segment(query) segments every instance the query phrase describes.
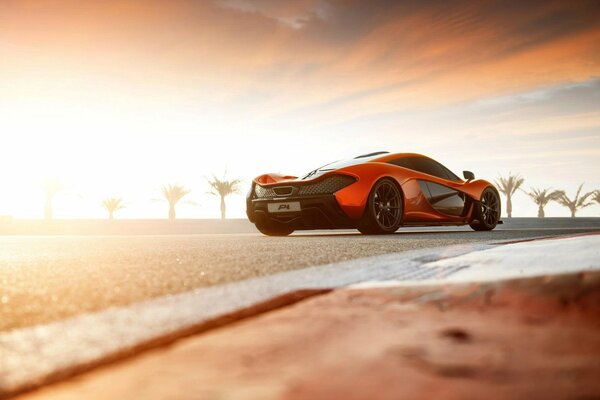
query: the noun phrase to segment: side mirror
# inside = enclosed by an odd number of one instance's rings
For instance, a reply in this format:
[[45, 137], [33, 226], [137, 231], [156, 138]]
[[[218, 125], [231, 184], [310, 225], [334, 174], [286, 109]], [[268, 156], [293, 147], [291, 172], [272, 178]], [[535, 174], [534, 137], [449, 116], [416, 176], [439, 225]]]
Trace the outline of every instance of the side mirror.
[[474, 180], [475, 178], [475, 176], [473, 172], [469, 171], [463, 171], [463, 175], [466, 180]]

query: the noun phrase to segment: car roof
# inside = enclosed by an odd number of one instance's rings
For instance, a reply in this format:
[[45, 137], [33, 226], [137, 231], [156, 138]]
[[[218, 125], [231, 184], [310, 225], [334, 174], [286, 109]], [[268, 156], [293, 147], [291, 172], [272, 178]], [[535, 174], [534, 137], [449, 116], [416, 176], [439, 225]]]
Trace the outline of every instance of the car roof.
[[301, 179], [306, 179], [313, 176], [318, 172], [327, 172], [338, 169], [348, 167], [354, 165], [372, 162], [382, 162], [384, 163], [398, 158], [409, 157], [417, 157], [429, 159], [428, 157], [415, 153], [395, 153], [391, 154], [387, 152], [376, 152], [358, 156], [353, 158], [338, 160], [324, 165], [310, 172]]
[[367, 160], [370, 162], [388, 162], [395, 159], [407, 157], [416, 157], [430, 159], [432, 158], [430, 158], [421, 154], [415, 153], [388, 153], [380, 157]]

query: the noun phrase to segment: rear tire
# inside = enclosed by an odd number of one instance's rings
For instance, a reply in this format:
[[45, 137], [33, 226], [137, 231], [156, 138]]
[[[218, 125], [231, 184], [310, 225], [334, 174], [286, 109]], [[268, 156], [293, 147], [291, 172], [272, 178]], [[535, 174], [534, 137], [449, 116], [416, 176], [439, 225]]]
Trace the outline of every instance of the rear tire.
[[491, 231], [496, 227], [500, 218], [501, 206], [499, 194], [492, 187], [487, 187], [482, 193], [479, 203], [475, 204], [474, 217], [469, 224], [472, 229], [476, 231]]
[[364, 234], [390, 234], [395, 232], [400, 226], [402, 222], [403, 212], [403, 197], [401, 191], [396, 182], [388, 178], [384, 178], [375, 183], [369, 195], [364, 214], [358, 227], [359, 231]]
[[284, 225], [266, 225], [262, 223], [256, 223], [255, 225], [258, 230], [263, 234], [269, 236], [277, 236], [281, 237], [290, 235], [294, 230], [294, 229]]

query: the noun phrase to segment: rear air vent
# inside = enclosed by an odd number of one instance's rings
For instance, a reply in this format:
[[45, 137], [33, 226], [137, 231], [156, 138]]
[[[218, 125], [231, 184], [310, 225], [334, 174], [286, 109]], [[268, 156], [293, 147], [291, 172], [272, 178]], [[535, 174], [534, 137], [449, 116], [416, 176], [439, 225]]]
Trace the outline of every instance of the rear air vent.
[[333, 175], [312, 184], [300, 186], [298, 194], [302, 196], [303, 195], [311, 195], [328, 194], [332, 194], [353, 183], [357, 180], [352, 177], [345, 175]]
[[271, 187], [264, 187], [257, 184], [255, 187], [255, 194], [257, 198], [271, 198], [276, 196], [276, 194], [273, 188]]
[[272, 198], [280, 196], [308, 196], [332, 194], [355, 182], [356, 178], [346, 175], [337, 174], [328, 176], [313, 183], [300, 183], [291, 185], [288, 183], [284, 186], [278, 186], [264, 187], [257, 184], [255, 188], [255, 194], [257, 198]]
[[292, 186], [282, 186], [278, 187], [273, 187], [273, 191], [274, 191], [276, 195], [281, 196], [288, 196], [292, 194], [294, 189]]

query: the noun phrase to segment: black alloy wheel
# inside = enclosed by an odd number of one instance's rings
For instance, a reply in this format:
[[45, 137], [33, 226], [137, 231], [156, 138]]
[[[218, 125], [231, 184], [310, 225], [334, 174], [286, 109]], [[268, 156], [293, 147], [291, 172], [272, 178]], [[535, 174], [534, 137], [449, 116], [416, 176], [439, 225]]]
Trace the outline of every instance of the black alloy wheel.
[[497, 225], [500, 218], [501, 207], [500, 206], [500, 199], [498, 193], [492, 188], [488, 187], [483, 192], [480, 201], [475, 204], [476, 210], [475, 208], [474, 218], [469, 225], [476, 231], [486, 231], [493, 230]]
[[358, 229], [365, 234], [387, 234], [395, 232], [401, 224], [403, 215], [403, 199], [401, 191], [395, 182], [390, 179], [385, 178], [377, 182], [371, 191], [363, 218]]

